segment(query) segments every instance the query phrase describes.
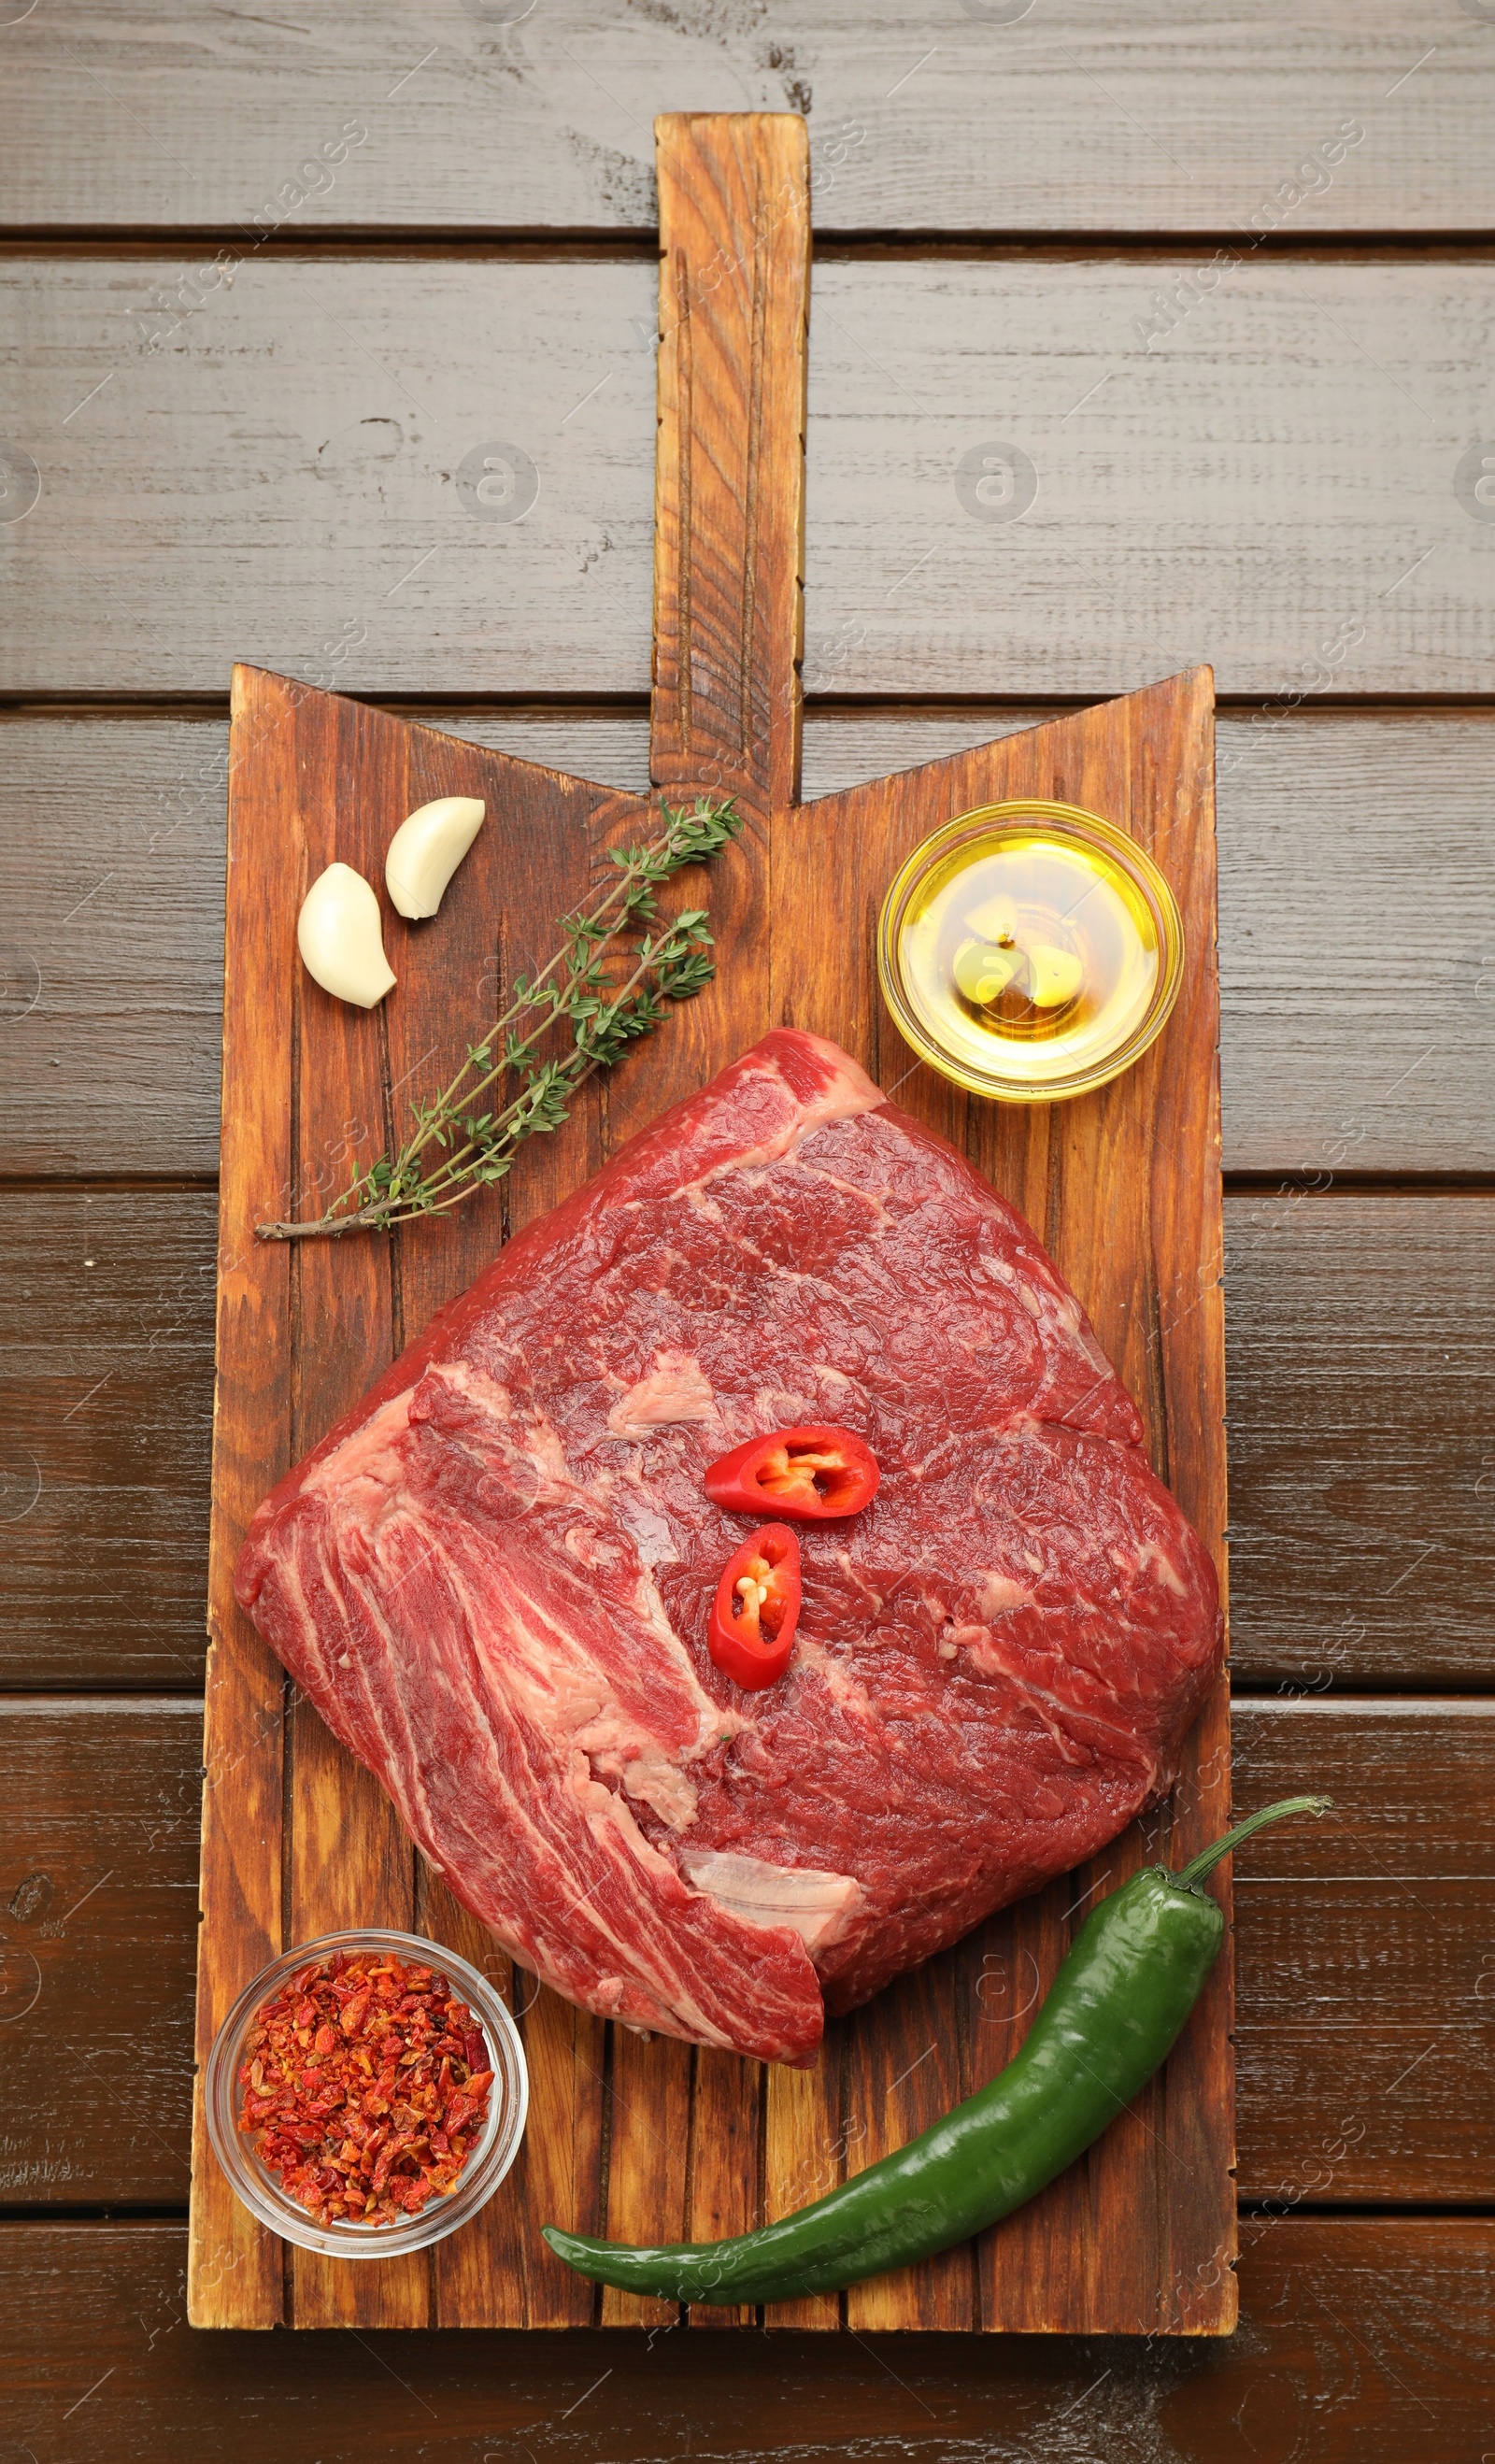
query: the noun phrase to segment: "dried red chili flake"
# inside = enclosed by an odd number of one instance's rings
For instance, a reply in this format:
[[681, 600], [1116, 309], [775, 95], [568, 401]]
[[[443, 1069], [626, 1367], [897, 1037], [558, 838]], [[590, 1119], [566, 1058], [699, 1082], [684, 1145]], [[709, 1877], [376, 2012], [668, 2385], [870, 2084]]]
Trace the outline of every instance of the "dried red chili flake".
[[258, 2153], [287, 2193], [319, 2219], [384, 2225], [420, 2212], [432, 2195], [450, 2195], [483, 2131], [494, 2076], [480, 2024], [438, 1970], [387, 1954], [339, 1952], [298, 1969], [256, 2013], [247, 2033], [238, 2077], [243, 2095], [238, 2128], [257, 2138]]

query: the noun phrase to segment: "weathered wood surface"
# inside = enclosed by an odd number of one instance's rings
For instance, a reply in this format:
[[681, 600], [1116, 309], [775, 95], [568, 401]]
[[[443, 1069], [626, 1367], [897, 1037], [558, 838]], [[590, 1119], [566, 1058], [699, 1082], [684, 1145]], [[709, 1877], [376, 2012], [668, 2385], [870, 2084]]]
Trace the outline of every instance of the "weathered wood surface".
[[[805, 0], [774, 24], [753, 6], [660, 11], [493, 0], [435, 14], [371, 0], [330, 15], [208, 11], [184, 0], [159, 11], [114, 0], [69, 19], [17, 1], [5, 58], [10, 129], [0, 215], [11, 227], [214, 230], [247, 252], [268, 231], [537, 229], [650, 232], [656, 218], [651, 116], [671, 109], [804, 111], [813, 150], [816, 223], [822, 231], [1236, 231], [1252, 221], [1311, 239], [1335, 231], [1488, 231], [1495, 219], [1489, 143], [1491, 59], [1478, 7], [1416, 20], [1392, 0], [1307, 19], [1286, 0], [1268, 0], [1246, 17], [1145, 0], [1120, 21], [1083, 8], [1035, 9], [1032, 0], [984, 0], [969, 8], [858, 9], [848, 0]], [[1322, 157], [1347, 119], [1366, 133], [1336, 164]]]
[[1341, 1682], [1490, 1685], [1495, 1679], [1490, 1606], [1495, 1594], [1495, 1195], [1343, 1194], [1303, 1199], [1292, 1185], [1234, 1196], [1227, 1209], [1227, 1314], [1232, 1485], [1233, 1648], [1238, 1671], [1252, 1681], [1314, 1691]]
[[[1273, 725], [1265, 713], [1221, 716], [1218, 726], [1223, 1137], [1226, 1170], [1300, 1177], [1313, 1186], [1345, 1174], [1484, 1173], [1495, 1168], [1495, 890], [1489, 856], [1490, 720], [1480, 714], [1409, 715], [1322, 711]], [[0, 725], [0, 937], [6, 945], [0, 1138], [10, 1170], [53, 1176], [209, 1174], [217, 1170], [226, 728], [220, 719], [13, 718]], [[804, 793], [819, 797], [1035, 723], [1042, 714], [1000, 709], [808, 715], [804, 733]], [[638, 715], [451, 714], [436, 722], [466, 738], [637, 791], [648, 785], [648, 729]]]
[[[668, 797], [713, 793], [737, 801], [750, 850], [799, 792], [810, 243], [808, 153], [804, 125], [791, 116], [699, 118], [675, 113], [659, 121], [659, 271], [650, 784]], [[751, 860], [745, 872], [754, 891], [766, 884], [766, 873]]]
[[[1334, 1817], [1253, 1847], [1236, 1881], [1240, 2188], [1247, 2200], [1295, 2206], [1393, 2201], [1455, 2204], [1495, 2199], [1495, 2141], [1488, 2054], [1495, 1841], [1488, 1780], [1495, 1713], [1488, 1702], [1384, 1699], [1323, 1704], [1237, 1702], [1234, 1718], [1238, 1807], [1315, 1785], [1336, 1796]], [[92, 1698], [0, 1705], [9, 1808], [0, 1858], [0, 2024], [5, 2025], [9, 2112], [0, 2135], [0, 2205], [15, 2210], [185, 2203], [189, 2142], [201, 1705], [187, 1698]], [[519, 1997], [538, 2100], [558, 2098], [561, 2067], [589, 2059], [599, 2073], [592, 2127], [605, 2120], [613, 2164], [677, 2167], [683, 2200], [685, 2136], [651, 2139], [633, 2104], [649, 2050], [621, 2039], [604, 2085], [600, 2028], [520, 1980]], [[943, 2060], [959, 2072], [961, 2045], [992, 2037], [1032, 1983], [980, 1953], [943, 1959], [928, 1990], [942, 2002]], [[776, 2127], [785, 2136], [793, 2099], [804, 2123], [800, 2199], [825, 2188], [838, 2139], [858, 2146], [869, 2117], [856, 2089], [844, 2114], [835, 2079], [772, 2073]], [[487, 2233], [456, 2236], [447, 2255], [465, 2282], [506, 2268], [521, 2282], [534, 2208], [569, 2195], [564, 2177], [526, 2186], [521, 2175], [494, 2202]], [[691, 2091], [689, 2050], [666, 2050], [682, 2107]], [[500, 1974], [503, 1963], [473, 1927], [466, 1947]], [[451, 1912], [427, 1896], [420, 1914], [446, 1928]], [[570, 2161], [598, 2168], [583, 2141]], [[556, 2152], [536, 2139], [531, 2159]]]
[[187, 2194], [197, 1814], [201, 1784], [201, 1721], [195, 1702], [150, 1699], [35, 1699], [7, 1701], [0, 1715], [6, 1802], [0, 1836], [0, 2027], [7, 2095], [0, 2131], [0, 2205], [34, 2210], [113, 2202], [182, 2207]]
[[[262, 1695], [261, 1654], [226, 1583], [248, 1508], [278, 1468], [315, 1441], [447, 1293], [462, 1288], [496, 1227], [495, 1209], [401, 1240], [397, 1261], [369, 1245], [265, 1252], [250, 1227], [371, 1149], [388, 1093], [455, 1033], [453, 985], [481, 998], [498, 886], [510, 901], [502, 967], [528, 957], [548, 913], [574, 901], [598, 833], [639, 827], [628, 800], [531, 770], [370, 711], [245, 673], [232, 810], [218, 1399], [209, 1653], [200, 2053], [275, 1917], [250, 1897], [275, 1837], [236, 1803], [279, 1787], [282, 1745]], [[1191, 973], [1169, 1034], [1135, 1072], [1059, 1116], [970, 1108], [923, 1077], [903, 1098], [957, 1137], [1043, 1225], [1149, 1419], [1155, 1458], [1217, 1551], [1224, 1517], [1212, 837], [1197, 782], [1208, 779], [1208, 678], [1198, 677], [932, 766], [892, 786], [770, 815], [770, 783], [738, 870], [759, 873], [776, 924], [650, 1053], [656, 1069], [613, 1080], [580, 1108], [580, 1128], [509, 1185], [526, 1213], [583, 1175], [601, 1123], [612, 1144], [777, 1017], [836, 1030], [874, 1067], [882, 1067], [864, 910], [899, 856], [941, 813], [1003, 793], [1055, 792], [1099, 803], [1153, 839], [1184, 910]], [[849, 2298], [852, 2325], [1154, 2325], [1165, 2274], [1211, 2267], [1227, 2291], [1228, 1973], [1221, 1970], [1169, 2071], [1168, 2137], [1192, 2143], [1186, 2186], [1158, 2178], [1162, 2086], [1150, 2090], [1146, 2114], [994, 2240], [977, 2277], [962, 2255]], [[377, 877], [377, 850], [408, 803], [438, 791], [484, 794], [492, 815], [441, 937], [389, 928], [401, 992], [382, 1061], [377, 1021], [339, 1009], [300, 982], [284, 956], [285, 1005], [265, 1003], [261, 978], [279, 943], [288, 955], [299, 889], [336, 851]], [[625, 2238], [655, 2237], [757, 2206], [742, 2158], [714, 2165], [722, 2150], [758, 2145], [757, 2072], [627, 2043], [613, 2048], [613, 2079], [627, 2074], [606, 2191], [607, 2230]], [[409, 1923], [414, 1876], [384, 1800], [298, 1705], [292, 1715], [288, 1932], [299, 1939], [351, 1918]], [[876, 2019], [854, 2024], [848, 2091], [868, 2120], [845, 2160], [852, 2167], [925, 2124], [963, 2081], [954, 2014], [959, 1962], [1001, 1956], [1013, 1924], [1046, 1975], [1065, 1948], [1066, 1892], [1057, 1885], [1042, 1903], [885, 1998]], [[416, 2323], [426, 2299], [409, 2268], [339, 2274], [292, 2261], [296, 2323]], [[211, 2255], [237, 2221], [200, 2167], [200, 2323], [265, 2323], [281, 2310], [270, 2277], [213, 2274]], [[1191, 1743], [1168, 1837], [1180, 1857], [1223, 1827], [1227, 1788], [1223, 1687]], [[464, 2319], [564, 2321], [572, 2311], [542, 2284], [524, 2312], [499, 2271], [451, 2296]], [[1139, 2259], [1130, 2220], [1123, 2248], [1096, 2230], [1083, 2274], [1059, 2255], [1079, 2244], [1077, 2199], [1099, 2219], [1154, 2213], [1162, 2239]], [[765, 2189], [775, 2197], [802, 2162], [802, 2130], [768, 2107]], [[858, 958], [832, 958], [817, 927], [830, 862]], [[1008, 2028], [978, 2039], [973, 2080], [1002, 2057]], [[601, 2074], [589, 2063], [572, 2074], [578, 2111], [594, 2108]], [[950, 2048], [950, 2075], [921, 2059], [929, 2026]], [[1218, 2324], [1220, 2304], [1208, 2297], [1173, 2326]], [[631, 2323], [638, 2311], [604, 2297], [604, 2322]], [[661, 2171], [657, 2149], [691, 2145], [690, 2161]], [[1151, 1358], [1140, 1332], [1157, 1317], [1161, 1341]], [[789, 639], [764, 653], [785, 678]], [[1114, 1195], [1099, 1211], [1091, 1195], [1099, 1173]], [[283, 1098], [298, 1052], [298, 1101]], [[1162, 782], [1134, 803], [1130, 781]], [[257, 1024], [283, 1017], [278, 1044]]]
[[[1486, 521], [1455, 493], [1462, 458], [1485, 435], [1486, 342], [1495, 270], [1484, 257], [1252, 258], [1182, 299], [1173, 329], [1147, 340], [1177, 260], [938, 258], [819, 264], [809, 390], [805, 691], [1105, 695], [1209, 659], [1223, 693], [1467, 693], [1487, 688]], [[234, 657], [355, 692], [644, 693], [649, 679], [655, 301], [649, 263], [340, 255], [297, 260], [270, 252], [245, 263], [153, 350], [133, 336], [162, 267], [149, 255], [11, 257], [0, 265], [12, 442], [38, 465], [42, 494], [27, 518], [4, 526], [0, 658], [15, 693], [221, 693]], [[485, 454], [518, 447], [539, 483], [479, 501]], [[1011, 452], [1033, 473], [1013, 493]]]
[[[810, 807], [797, 807], [807, 226], [804, 129], [790, 117], [663, 121], [651, 780], [663, 792], [703, 787], [736, 797], [747, 826], [719, 877], [714, 921], [739, 956], [650, 1052], [653, 1068], [609, 1076], [577, 1110], [608, 1151], [779, 1020], [829, 1031], [887, 1076], [870, 968], [874, 912], [890, 869], [940, 817], [1006, 793], [1096, 803], [1148, 845], [1172, 880], [1185, 922], [1185, 982], [1166, 1038], [1123, 1080], [1056, 1113], [969, 1106], [923, 1072], [904, 1100], [966, 1142], [1042, 1227], [1141, 1403], [1153, 1455], [1223, 1570], [1224, 1466], [1212, 680], [1207, 671]], [[499, 1221], [499, 1201], [385, 1243], [264, 1250], [254, 1221], [312, 1210], [384, 1143], [398, 1089], [483, 1017], [485, 989], [544, 948], [545, 918], [573, 905], [608, 839], [644, 831], [638, 801], [513, 761], [253, 670], [237, 670], [231, 763], [220, 1249], [198, 2056], [279, 1921], [293, 1941], [354, 1920], [409, 1925], [417, 1887], [410, 1854], [384, 1797], [292, 1693], [284, 1741], [265, 1700], [265, 1654], [231, 1597], [231, 1568], [257, 1493], [340, 1418], [443, 1299], [464, 1288]], [[849, 2294], [847, 2324], [1227, 2333], [1235, 2315], [1229, 1956], [1221, 1960], [1167, 2072], [1075, 2173], [982, 2244]], [[759, 2066], [635, 2042], [614, 2032], [605, 2230], [624, 2240], [699, 2237], [794, 2200], [804, 2118], [766, 2097]], [[374, 880], [392, 826], [411, 804], [441, 791], [482, 795], [491, 816], [436, 932], [385, 925], [401, 997], [375, 1019], [343, 1009], [308, 985], [294, 957], [294, 915], [304, 887], [336, 853]], [[191, 2233], [194, 2324], [421, 2324], [430, 2314], [425, 2267], [339, 2269], [292, 2252], [282, 2299], [263, 2235], [249, 2234], [209, 2161], [198, 2118]], [[962, 2057], [953, 2003], [965, 1947], [848, 2024], [846, 2095], [868, 2116], [848, 2170], [913, 2133], [1010, 2052], [1008, 2023]], [[569, 2324], [585, 2289], [543, 2263], [524, 2285], [495, 2263], [453, 2273], [434, 2315], [470, 2324]], [[1230, 1788], [1224, 1677], [1186, 1747], [1163, 1825], [1182, 1858], [1224, 1827]], [[597, 2143], [597, 2065], [574, 2060], [556, 2106], [532, 2110], [521, 2198], [555, 2137]], [[522, 1214], [584, 1177], [586, 1135], [540, 1144], [539, 1168], [505, 1184]], [[1055, 1885], [1042, 1906], [982, 1935], [1000, 1953], [1016, 1923], [1046, 1979], [1067, 1947], [1066, 1886]], [[588, 2230], [604, 2186], [574, 2171], [555, 2220]], [[603, 2324], [638, 2324], [659, 2308], [604, 2292]], [[1107, 1872], [1137, 1862], [1157, 1824], [1118, 1843]], [[852, 957], [821, 930], [828, 900], [851, 930]]]
[[[808, 158], [804, 124], [789, 115], [741, 119], [675, 115], [659, 121], [658, 434], [655, 496], [650, 785], [678, 800], [703, 792], [735, 798], [745, 826], [732, 860], [713, 869], [712, 930], [746, 962], [720, 972], [708, 996], [679, 1012], [651, 1053], [656, 1071], [616, 1076], [605, 1090], [609, 1151], [757, 1040], [774, 1022], [768, 957], [775, 832], [799, 789], [809, 229]], [[634, 2242], [711, 2238], [752, 2227], [788, 2171], [761, 2066], [701, 2048], [650, 2043], [610, 2030], [613, 2121], [604, 2214], [608, 2234]], [[599, 2314], [605, 2325], [652, 2324], [673, 2316], [666, 2305], [603, 2287]], [[748, 2321], [751, 2311], [699, 2307], [696, 2322], [720, 2327]]]
[[[1102, 1343], [1140, 1405], [1152, 1457], [1223, 1570], [1225, 1500], [1211, 678], [1201, 670], [1134, 696], [798, 809], [775, 839], [770, 961], [776, 1017], [844, 1040], [905, 1105], [954, 1139], [1025, 1213], [1086, 1302]], [[911, 1064], [877, 1000], [873, 957], [878, 908], [894, 867], [941, 818], [990, 801], [1036, 794], [1105, 809], [1156, 856], [1180, 903], [1187, 954], [1184, 986], [1169, 1030], [1136, 1067], [1097, 1095], [1054, 1108], [982, 1105]], [[1229, 2328], [1234, 2295], [1220, 2277], [1228, 2226], [1215, 2193], [1230, 2142], [1229, 1976], [1218, 1969], [1168, 2067], [1135, 2109], [1141, 2132], [1111, 2135], [1086, 2164], [983, 2238], [971, 2278], [956, 2255], [847, 2294], [852, 2326], [990, 2324], [1075, 2329], [1090, 2324], [1202, 2333]], [[952, 2012], [961, 1958], [978, 1975], [1029, 1957], [1045, 1987], [1066, 1947], [1075, 1897], [1129, 1871], [1154, 1843], [1133, 1829], [1076, 1879], [989, 1925], [955, 1957], [898, 1983], [885, 1998], [890, 2016], [849, 2047], [846, 2093], [868, 2121], [843, 2160], [852, 2172], [935, 2121], [959, 2088], [981, 2083], [1017, 2049], [1019, 2011], [1002, 2010], [958, 2058]], [[1165, 1826], [1173, 1854], [1216, 1836], [1229, 1806], [1224, 1680], [1188, 1743]], [[835, 930], [824, 929], [833, 865]]]
[[[554, 914], [582, 896], [602, 838], [641, 819], [636, 801], [539, 770], [501, 772], [496, 759], [339, 700], [239, 671], [231, 811], [217, 1345], [198, 2019], [200, 2061], [232, 1996], [278, 1945], [357, 1921], [410, 1927], [417, 1911], [414, 1856], [377, 1783], [338, 1748], [294, 1690], [283, 1719], [280, 1674], [231, 1595], [231, 1568], [251, 1514], [275, 1478], [318, 1441], [446, 1298], [464, 1288], [509, 1221], [542, 1211], [599, 1160], [600, 1095], [595, 1086], [576, 1108], [571, 1140], [538, 1142], [533, 1169], [426, 1239], [295, 1246], [258, 1242], [255, 1223], [320, 1208], [383, 1144], [397, 1091], [481, 1027], [495, 986], [541, 950]], [[290, 957], [303, 888], [336, 856], [379, 880], [382, 849], [407, 810], [442, 792], [486, 796], [490, 820], [463, 871], [469, 890], [437, 939], [387, 914], [385, 935], [402, 995], [387, 1016], [356, 1012], [323, 995]], [[207, 2148], [199, 2117], [193, 2189], [193, 2320], [200, 2325], [418, 2324], [444, 2314], [444, 2277], [409, 2259], [343, 2270], [297, 2252], [281, 2277], [279, 2247], [240, 2211]], [[486, 2314], [519, 2323], [491, 2214], [476, 2229], [491, 2263], [466, 2285]], [[596, 2054], [574, 2039], [576, 2102], [595, 2106], [601, 2081]], [[546, 2323], [569, 2320], [575, 2297], [560, 2266]], [[533, 2131], [516, 2178], [523, 2197], [542, 2134]], [[440, 1936], [451, 1913], [430, 1898], [421, 1913]], [[278, 1795], [283, 1756], [290, 1775], [284, 1819]]]
[[321, 2464], [345, 2454], [459, 2463], [557, 2453], [655, 2464], [700, 2453], [740, 2463], [850, 2449], [868, 2464], [1072, 2456], [1088, 2464], [1445, 2464], [1485, 2453], [1495, 2391], [1487, 2324], [1495, 2289], [1495, 2219], [1288, 2216], [1243, 2219], [1241, 2333], [1232, 2341], [904, 2338], [879, 2347], [855, 2338], [480, 2334], [275, 2340], [192, 2336], [184, 2322], [182, 2229], [169, 2223], [0, 2226], [0, 2275], [9, 2295], [0, 2397], [17, 2456], [87, 2456], [90, 2464], [150, 2464], [177, 2447], [234, 2464]]

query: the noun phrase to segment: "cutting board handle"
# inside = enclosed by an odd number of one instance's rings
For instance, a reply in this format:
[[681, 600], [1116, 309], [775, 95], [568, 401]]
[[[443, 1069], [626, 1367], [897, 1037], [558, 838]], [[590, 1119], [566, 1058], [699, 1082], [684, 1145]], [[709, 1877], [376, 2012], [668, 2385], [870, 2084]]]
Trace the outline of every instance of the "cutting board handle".
[[806, 347], [810, 239], [808, 134], [799, 116], [669, 114], [655, 120], [661, 253], [650, 772], [664, 791], [735, 794], [752, 825], [797, 800], [799, 794]]

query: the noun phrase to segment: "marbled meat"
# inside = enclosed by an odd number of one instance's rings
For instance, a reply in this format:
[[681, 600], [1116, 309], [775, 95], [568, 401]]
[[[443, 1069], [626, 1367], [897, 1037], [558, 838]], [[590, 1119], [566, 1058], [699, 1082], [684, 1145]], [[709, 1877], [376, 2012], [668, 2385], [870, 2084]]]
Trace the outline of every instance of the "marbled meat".
[[[1142, 1426], [1078, 1304], [1026, 1223], [949, 1146], [899, 1111], [835, 1045], [780, 1029], [628, 1144], [590, 1184], [516, 1239], [259, 1508], [237, 1566], [238, 1597], [337, 1736], [379, 1775], [420, 1848], [521, 1964], [579, 2004], [634, 2026], [790, 2063], [812, 2060], [824, 2022], [1106, 1843], [1171, 1784], [1179, 1749], [1219, 1667], [1223, 1634], [1211, 1559], [1142, 1452]], [[701, 1473], [717, 1455], [772, 1427], [828, 1420], [863, 1434], [883, 1468], [875, 1504], [846, 1525], [802, 1526], [804, 1601], [789, 1671], [764, 1693], [742, 1693], [710, 1661], [706, 1621], [719, 1571], [750, 1526], [706, 1501]]]

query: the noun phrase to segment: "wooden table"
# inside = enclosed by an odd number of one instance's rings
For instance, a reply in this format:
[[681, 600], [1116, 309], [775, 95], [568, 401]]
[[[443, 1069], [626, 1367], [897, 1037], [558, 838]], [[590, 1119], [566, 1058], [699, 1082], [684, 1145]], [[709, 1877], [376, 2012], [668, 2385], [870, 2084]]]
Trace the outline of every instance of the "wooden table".
[[[748, 9], [681, 13], [479, 0], [439, 14], [364, 0], [320, 21], [117, 3], [0, 25], [5, 318], [0, 881], [0, 1496], [7, 1818], [0, 1836], [0, 2236], [7, 2318], [0, 2435], [16, 2457], [263, 2456], [771, 2456], [823, 2447], [898, 2456], [1478, 2459], [1495, 2443], [1491, 1597], [1495, 941], [1488, 755], [1495, 426], [1488, 405], [1494, 10], [1476, 0], [1415, 24], [1387, 1], [1307, 25], [1285, 0], [1235, 22], [970, 0], [910, 15], [819, 1], [777, 26]], [[202, 2336], [185, 2326], [183, 2297], [209, 1424], [228, 662], [243, 656], [591, 776], [645, 784], [655, 319], [649, 121], [658, 108], [806, 109], [816, 179], [806, 599], [805, 792], [818, 794], [1211, 658], [1221, 693], [1220, 797], [1237, 1797], [1246, 1804], [1311, 1779], [1340, 1801], [1333, 1824], [1256, 1854], [1237, 1883], [1242, 2328], [1231, 2343], [714, 2334]], [[477, 497], [486, 448], [518, 445], [539, 484], [521, 521]], [[960, 473], [998, 448], [1015, 485], [994, 507]]]

